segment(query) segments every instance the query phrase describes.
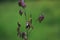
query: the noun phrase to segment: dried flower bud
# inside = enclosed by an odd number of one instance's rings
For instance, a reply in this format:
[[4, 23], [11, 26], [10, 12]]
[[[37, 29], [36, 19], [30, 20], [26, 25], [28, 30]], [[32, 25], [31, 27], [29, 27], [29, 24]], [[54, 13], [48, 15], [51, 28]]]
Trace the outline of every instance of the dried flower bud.
[[19, 10], [19, 13], [22, 17], [23, 11], [22, 10]]

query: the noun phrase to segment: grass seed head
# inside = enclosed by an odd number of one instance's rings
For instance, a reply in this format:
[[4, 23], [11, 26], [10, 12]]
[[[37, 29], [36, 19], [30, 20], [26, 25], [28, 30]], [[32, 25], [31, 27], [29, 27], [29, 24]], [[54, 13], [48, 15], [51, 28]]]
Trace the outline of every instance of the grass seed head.
[[18, 2], [19, 6], [23, 7], [24, 9], [26, 6], [26, 5], [24, 1], [25, 0], [19, 0]]
[[43, 15], [40, 15], [38, 19], [40, 23], [43, 21], [44, 17]]
[[19, 37], [21, 37], [21, 32], [18, 32], [17, 35]]
[[23, 11], [23, 10], [19, 10], [19, 13], [22, 17]]
[[30, 25], [29, 20], [26, 24], [26, 29], [30, 29]]
[[18, 21], [17, 23], [18, 27], [21, 27], [21, 25]]
[[27, 35], [26, 32], [22, 32], [22, 38], [25, 39], [23, 38]]

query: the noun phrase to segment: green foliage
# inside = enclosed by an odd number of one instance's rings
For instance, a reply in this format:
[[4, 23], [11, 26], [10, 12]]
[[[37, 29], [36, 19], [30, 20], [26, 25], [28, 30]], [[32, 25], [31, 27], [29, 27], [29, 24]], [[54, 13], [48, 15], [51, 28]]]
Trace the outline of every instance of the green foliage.
[[[60, 1], [60, 0], [24, 0], [27, 1]], [[17, 0], [0, 0], [0, 2], [6, 1], [4, 2], [9, 1], [13, 1], [11, 2], [15, 1], [19, 1]]]
[[[60, 2], [55, 2], [51, 1], [53, 2], [49, 1], [39, 1], [35, 2], [26, 2], [27, 6], [26, 10], [27, 12], [28, 18], [29, 16], [28, 12], [29, 14], [30, 12], [31, 11], [33, 19], [33, 23], [34, 29], [31, 33], [29, 37], [30, 40], [38, 40], [36, 39], [41, 40], [60, 40]], [[18, 14], [18, 12], [20, 9], [18, 8], [20, 8], [17, 3], [18, 2], [6, 2], [8, 3], [4, 2], [6, 3], [1, 3], [0, 6], [0, 40], [19, 40], [17, 36], [17, 29], [16, 31], [17, 27], [17, 21], [19, 21], [21, 22], [22, 26], [21, 30], [23, 31], [24, 29], [25, 25], [24, 21], [25, 22], [24, 14], [22, 17]], [[36, 20], [38, 17], [40, 13], [41, 15], [41, 12], [44, 12], [45, 14], [45, 18], [42, 23], [37, 22]], [[18, 19], [19, 19], [20, 20], [18, 20]], [[22, 29], [22, 28], [23, 28], [23, 29]]]

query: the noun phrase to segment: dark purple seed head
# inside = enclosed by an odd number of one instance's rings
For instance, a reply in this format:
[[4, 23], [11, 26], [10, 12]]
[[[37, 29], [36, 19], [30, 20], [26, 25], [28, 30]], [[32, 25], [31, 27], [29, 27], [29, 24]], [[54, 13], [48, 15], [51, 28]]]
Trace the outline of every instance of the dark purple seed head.
[[22, 0], [21, 4], [24, 9], [26, 6], [25, 2], [23, 1], [25, 0]]
[[22, 10], [19, 10], [19, 13], [22, 17], [23, 11]]
[[21, 4], [24, 9], [26, 6], [26, 5], [23, 1], [22, 4]]
[[18, 27], [21, 27], [20, 23], [18, 21], [17, 23]]
[[42, 14], [41, 17], [40, 15], [38, 19], [40, 23], [43, 21], [44, 17]]
[[24, 9], [26, 7], [26, 3], [25, 5], [24, 0], [19, 0], [18, 2], [19, 6], [23, 7]]
[[22, 0], [18, 0], [18, 5], [21, 6], [22, 6]]

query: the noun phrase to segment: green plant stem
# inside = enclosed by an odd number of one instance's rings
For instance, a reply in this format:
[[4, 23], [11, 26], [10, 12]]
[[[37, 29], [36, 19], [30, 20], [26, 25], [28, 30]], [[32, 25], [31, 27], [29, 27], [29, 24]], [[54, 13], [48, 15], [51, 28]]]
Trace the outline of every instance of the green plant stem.
[[27, 40], [28, 40], [28, 29], [27, 31]]
[[27, 22], [27, 18], [26, 11], [24, 8], [24, 13], [26, 22]]

